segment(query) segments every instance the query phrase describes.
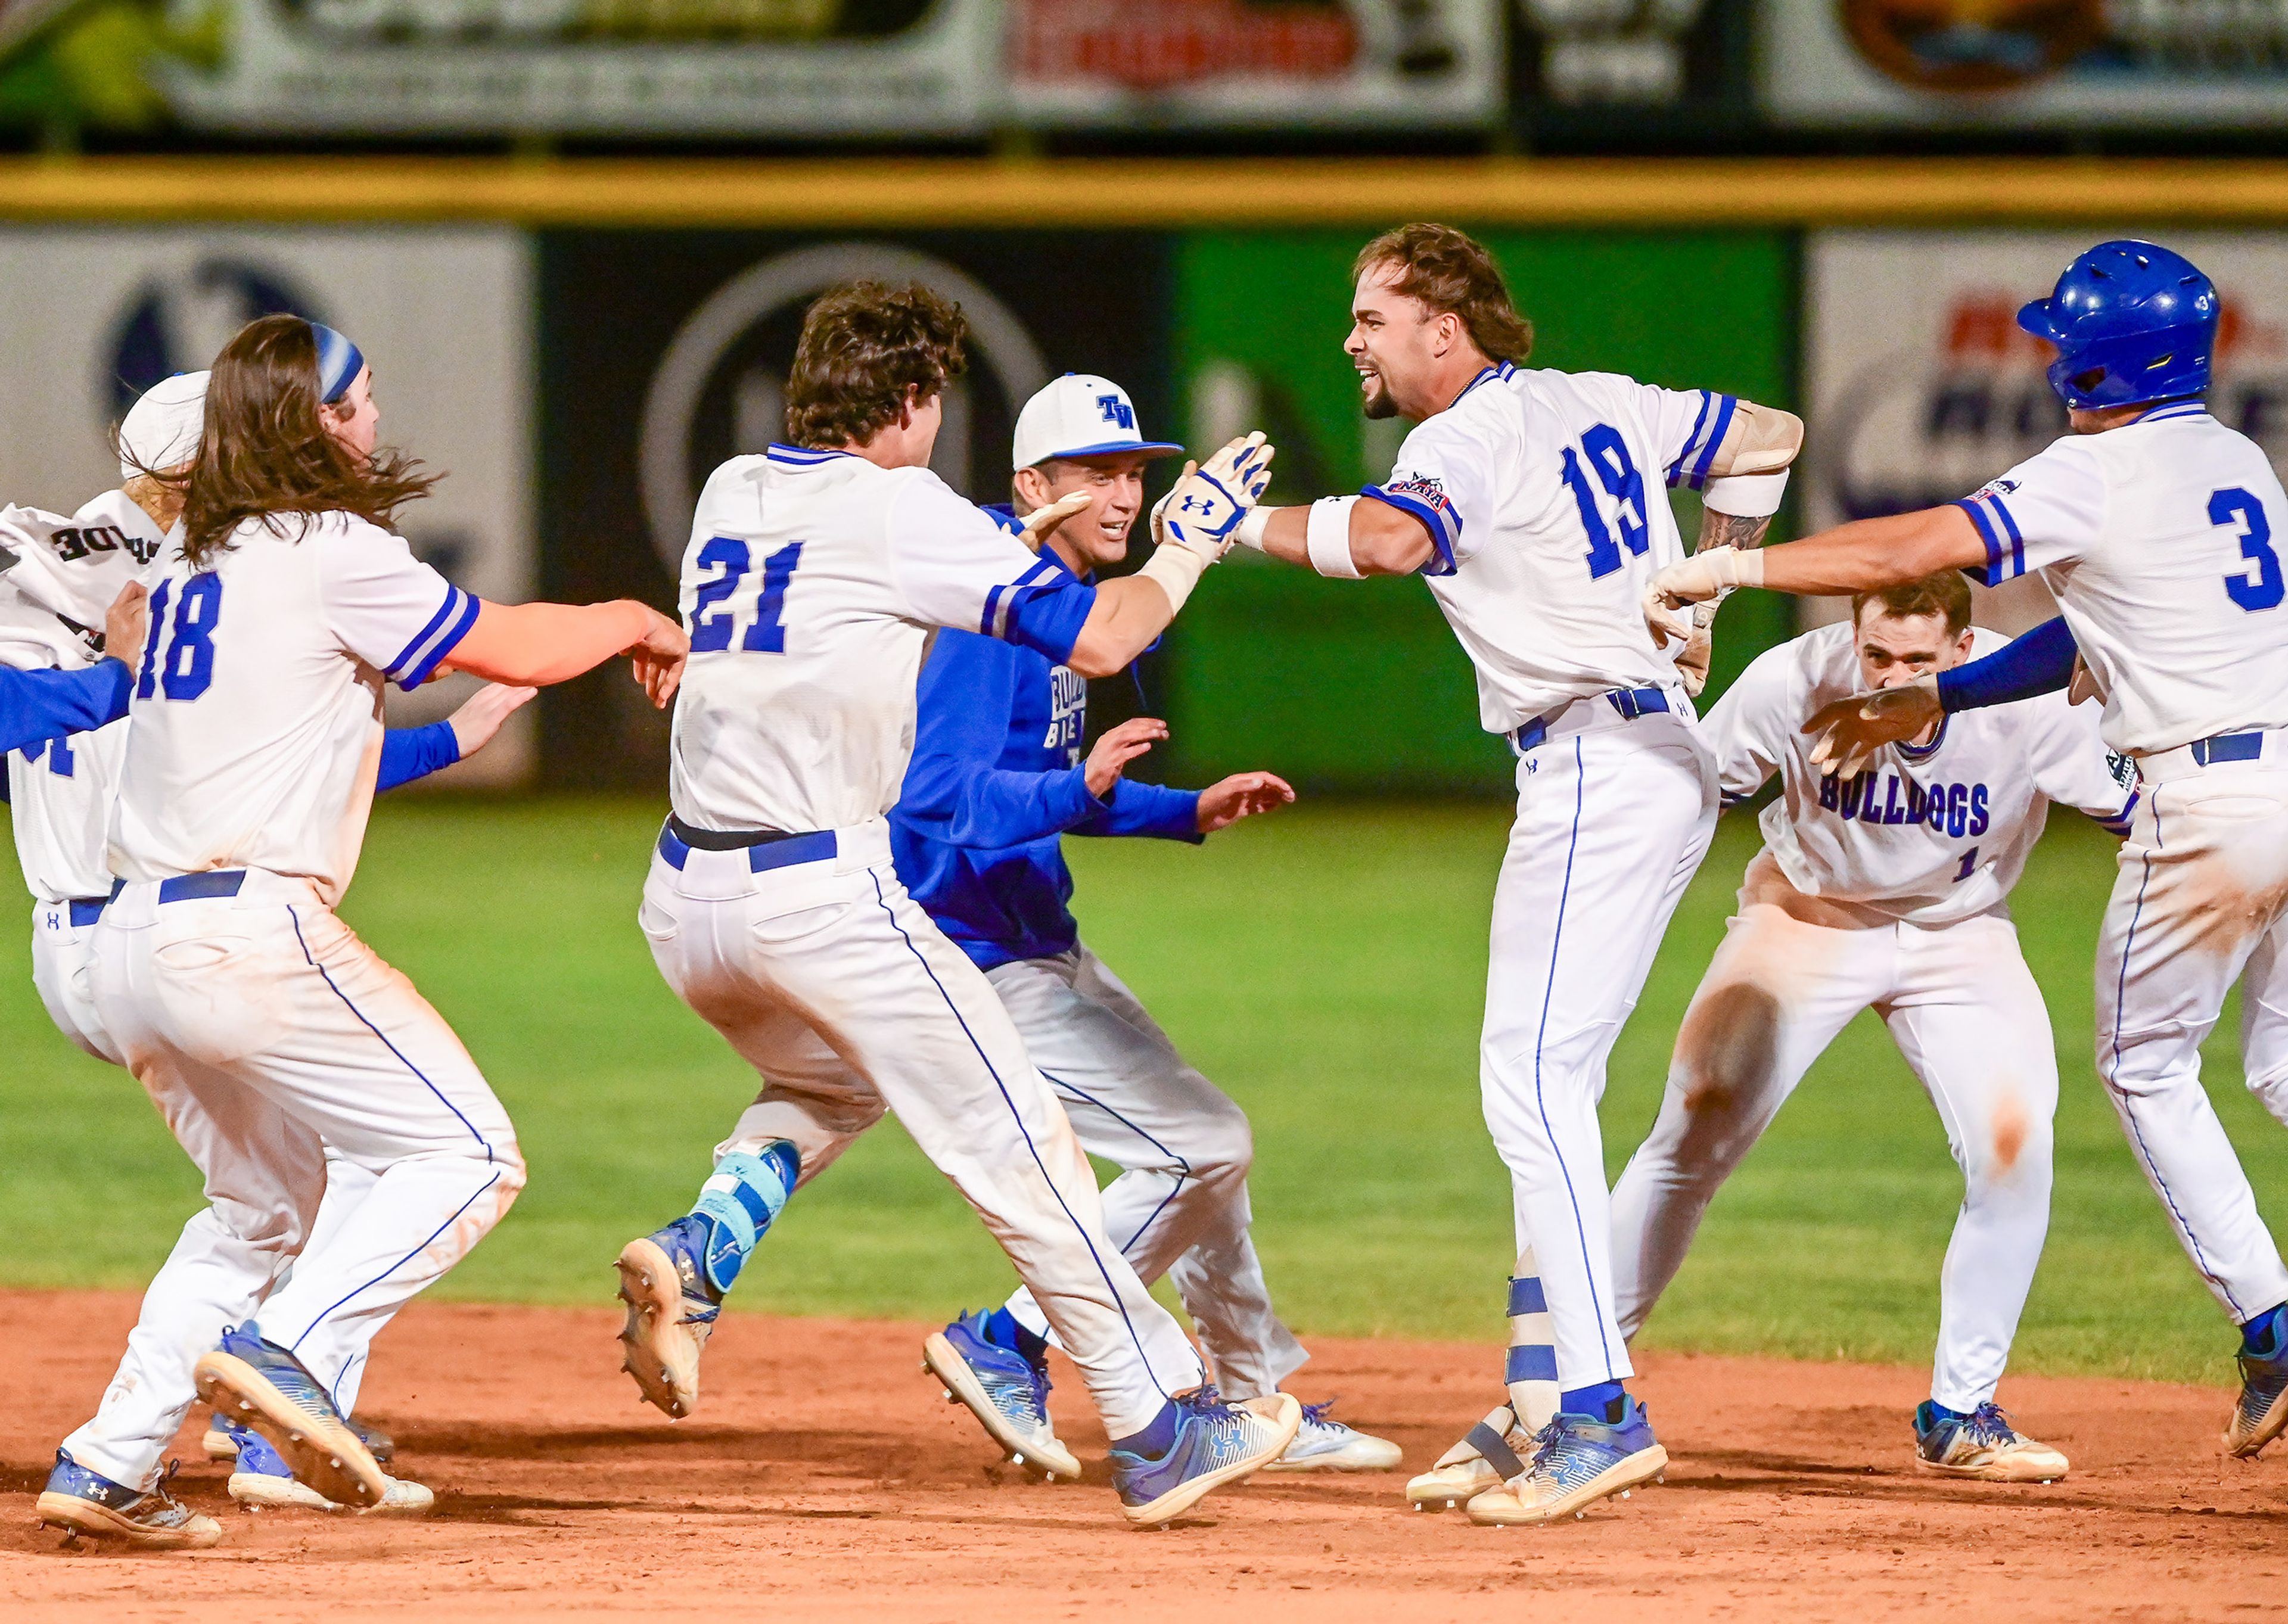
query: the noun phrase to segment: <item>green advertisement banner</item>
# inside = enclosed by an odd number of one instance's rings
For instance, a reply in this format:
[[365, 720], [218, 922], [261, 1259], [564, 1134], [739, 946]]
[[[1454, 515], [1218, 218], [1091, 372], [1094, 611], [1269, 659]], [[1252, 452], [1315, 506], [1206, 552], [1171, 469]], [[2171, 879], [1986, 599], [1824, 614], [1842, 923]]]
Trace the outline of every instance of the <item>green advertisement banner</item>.
[[[1420, 580], [1334, 582], [1242, 552], [1221, 566], [1171, 634], [1167, 706], [1172, 733], [1172, 776], [1188, 781], [1244, 767], [1276, 770], [1307, 789], [1343, 793], [1505, 793], [1513, 770], [1506, 744], [1480, 729], [1473, 671]], [[1355, 375], [1344, 351], [1356, 233], [1304, 232], [1192, 234], [1177, 250], [1173, 355], [1188, 444], [1207, 448], [1251, 426], [1267, 429], [1279, 449], [1271, 500], [1291, 502], [1356, 488], [1386, 474], [1407, 425], [1362, 418]], [[1794, 403], [1796, 249], [1783, 232], [1543, 232], [1483, 233], [1537, 333], [1532, 364], [1574, 370], [1612, 370], [1671, 387], [1712, 387], [1785, 406]], [[1733, 599], [1720, 618], [1715, 673], [1704, 705], [1754, 655], [1791, 630], [1784, 600], [1752, 592]], [[1680, 491], [1672, 499], [1688, 544], [1699, 527], [1698, 498]]]

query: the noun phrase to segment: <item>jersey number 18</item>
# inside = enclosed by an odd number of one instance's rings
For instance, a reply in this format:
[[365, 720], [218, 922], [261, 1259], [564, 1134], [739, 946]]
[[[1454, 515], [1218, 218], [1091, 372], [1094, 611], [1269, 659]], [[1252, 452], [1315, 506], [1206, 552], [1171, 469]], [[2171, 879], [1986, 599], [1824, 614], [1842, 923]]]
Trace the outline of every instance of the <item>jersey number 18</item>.
[[[168, 701], [195, 701], [207, 692], [212, 682], [215, 653], [212, 637], [218, 623], [223, 582], [212, 571], [195, 574], [182, 582], [179, 596], [173, 578], [162, 581], [149, 602], [149, 629], [135, 692], [137, 700], [150, 700], [156, 690]], [[168, 613], [172, 597], [171, 636], [162, 657], [160, 651], [163, 635], [170, 630]]]

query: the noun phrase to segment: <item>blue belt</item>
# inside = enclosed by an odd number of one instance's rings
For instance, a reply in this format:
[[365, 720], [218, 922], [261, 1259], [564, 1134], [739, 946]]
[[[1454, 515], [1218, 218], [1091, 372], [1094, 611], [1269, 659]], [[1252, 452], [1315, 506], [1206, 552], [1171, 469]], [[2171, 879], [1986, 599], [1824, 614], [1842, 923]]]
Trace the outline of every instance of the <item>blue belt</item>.
[[2205, 765], [2219, 763], [2255, 760], [2260, 757], [2264, 735], [2260, 730], [2216, 735], [2193, 741], [2189, 748], [2197, 764]]
[[[183, 900], [234, 897], [240, 892], [247, 875], [245, 870], [202, 871], [161, 881], [156, 899], [163, 904]], [[115, 880], [109, 899], [116, 898], [126, 883], [123, 880]]]
[[[1671, 708], [1665, 690], [1655, 687], [1631, 689], [1617, 689], [1601, 695], [1624, 718], [1632, 720], [1649, 712], [1669, 713]], [[1544, 716], [1517, 729], [1512, 737], [1515, 749], [1521, 754], [1538, 747], [1546, 740], [1549, 717]]]
[[[746, 850], [751, 872], [758, 873], [789, 866], [836, 858], [838, 849], [836, 832], [828, 830], [798, 834], [767, 832], [725, 837], [722, 850]], [[663, 827], [657, 844], [658, 854], [672, 867], [682, 870], [694, 847], [678, 836], [671, 828]]]
[[70, 899], [68, 903], [70, 924], [75, 928], [83, 928], [98, 923], [107, 902], [107, 898], [91, 899]]

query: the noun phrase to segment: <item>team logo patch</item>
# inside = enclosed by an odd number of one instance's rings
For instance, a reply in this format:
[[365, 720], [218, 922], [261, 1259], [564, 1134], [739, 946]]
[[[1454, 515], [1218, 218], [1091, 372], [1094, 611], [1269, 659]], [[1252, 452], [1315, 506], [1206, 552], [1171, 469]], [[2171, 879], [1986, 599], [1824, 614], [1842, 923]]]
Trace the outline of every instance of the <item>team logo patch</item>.
[[1394, 479], [1382, 487], [1387, 494], [1411, 498], [1450, 518], [1454, 511], [1440, 479], [1426, 475], [1409, 475], [1404, 478]]

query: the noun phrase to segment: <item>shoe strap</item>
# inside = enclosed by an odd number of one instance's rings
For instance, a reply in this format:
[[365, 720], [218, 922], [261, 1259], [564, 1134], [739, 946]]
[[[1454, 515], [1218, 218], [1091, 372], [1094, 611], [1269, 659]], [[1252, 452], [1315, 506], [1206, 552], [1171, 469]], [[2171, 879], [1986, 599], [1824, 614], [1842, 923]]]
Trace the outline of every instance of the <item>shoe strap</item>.
[[1487, 1423], [1480, 1422], [1473, 1427], [1466, 1436], [1464, 1442], [1473, 1447], [1498, 1472], [1505, 1482], [1513, 1479], [1525, 1470], [1524, 1463], [1508, 1444], [1504, 1434]]

